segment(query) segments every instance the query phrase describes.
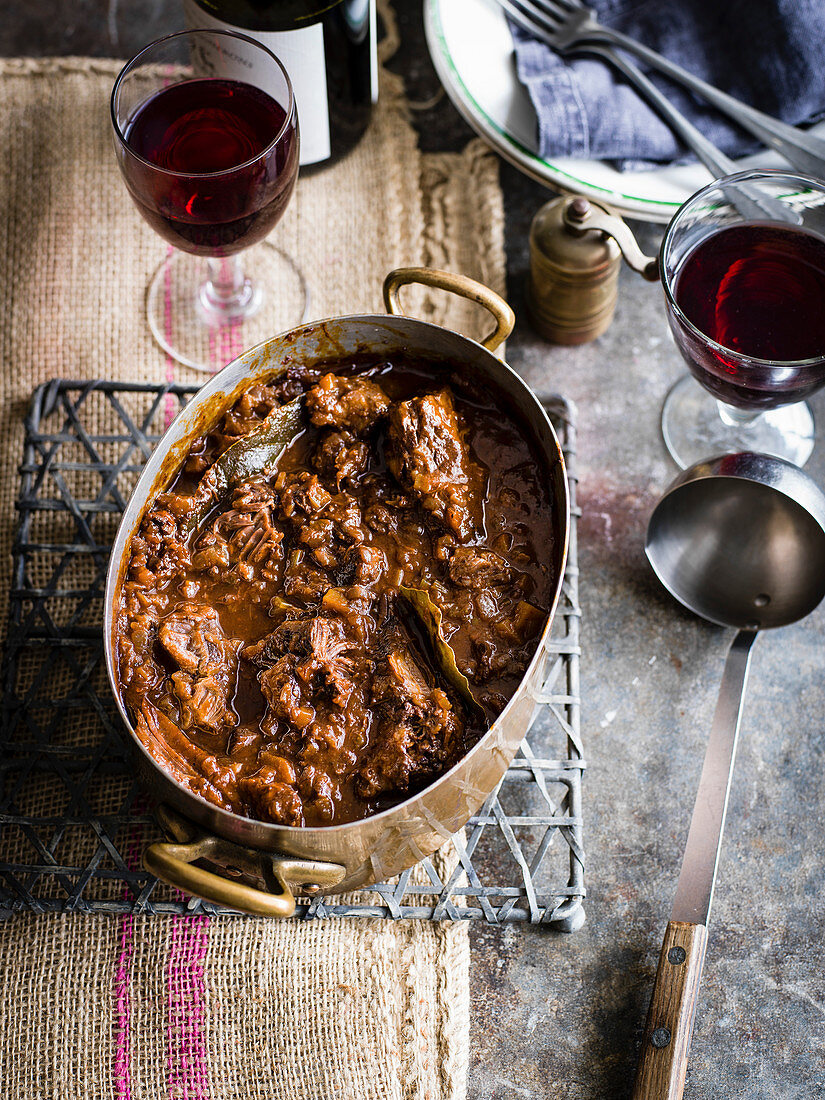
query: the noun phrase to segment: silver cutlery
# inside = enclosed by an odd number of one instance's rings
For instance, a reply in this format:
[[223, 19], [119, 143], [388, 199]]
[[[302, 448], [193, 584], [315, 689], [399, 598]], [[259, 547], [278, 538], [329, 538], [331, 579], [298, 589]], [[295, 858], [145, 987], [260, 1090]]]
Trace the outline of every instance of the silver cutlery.
[[[663, 94], [638, 67], [609, 47], [593, 45], [587, 52], [603, 58], [616, 67], [640, 92], [693, 151], [716, 179], [739, 172], [738, 166], [696, 128]], [[765, 217], [780, 221], [791, 220], [786, 206], [772, 201], [770, 197], [742, 183], [730, 183], [727, 189], [730, 199], [743, 216], [759, 220]]]
[[606, 60], [625, 76], [628, 81], [635, 86], [651, 105], [694, 152], [715, 178], [735, 173], [739, 170], [738, 166], [715, 145], [674, 106], [651, 80], [635, 65], [609, 46], [594, 45], [588, 48], [588, 53]]
[[[707, 83], [645, 45], [598, 22], [593, 12], [578, 0], [498, 0], [500, 7], [509, 14], [515, 23], [560, 53], [593, 52], [594, 45], [619, 48], [634, 54], [653, 68], [688, 88], [727, 115], [770, 148], [774, 149], [799, 170], [825, 179], [825, 141], [761, 112]], [[617, 54], [611, 50], [604, 58], [617, 67]]]

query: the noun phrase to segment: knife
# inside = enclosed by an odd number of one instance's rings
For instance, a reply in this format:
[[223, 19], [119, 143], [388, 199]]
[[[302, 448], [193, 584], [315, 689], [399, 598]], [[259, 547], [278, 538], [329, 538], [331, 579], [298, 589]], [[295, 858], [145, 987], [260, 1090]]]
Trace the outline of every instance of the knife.
[[707, 939], [707, 930], [721, 846], [751, 651], [757, 632], [743, 629], [735, 637], [728, 653], [698, 789], [672, 912], [665, 932], [644, 1032], [632, 1100], [679, 1100], [682, 1096]]

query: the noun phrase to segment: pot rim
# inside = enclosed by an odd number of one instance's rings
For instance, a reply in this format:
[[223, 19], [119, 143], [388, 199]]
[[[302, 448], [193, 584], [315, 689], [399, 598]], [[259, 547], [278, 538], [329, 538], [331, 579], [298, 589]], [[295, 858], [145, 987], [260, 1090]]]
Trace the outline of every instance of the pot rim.
[[[223, 836], [231, 836], [236, 822], [248, 823], [281, 835], [293, 835], [305, 837], [339, 835], [362, 828], [366, 822], [381, 823], [427, 793], [451, 782], [460, 769], [489, 742], [495, 742], [494, 734], [518, 702], [521, 688], [530, 677], [537, 663], [545, 659], [549, 639], [561, 596], [569, 547], [570, 525], [570, 499], [565, 461], [554, 427], [538, 397], [516, 371], [479, 341], [438, 324], [401, 314], [348, 314], [312, 321], [280, 333], [242, 352], [212, 376], [175, 417], [156, 444], [132, 492], [119, 525], [108, 564], [104, 594], [104, 651], [107, 676], [118, 710], [131, 738], [151, 770], [161, 773], [165, 781], [172, 783], [184, 799], [192, 798], [200, 803], [224, 825]], [[138, 737], [121, 698], [115, 666], [116, 653], [114, 643], [115, 609], [131, 539], [151, 503], [167, 486], [179, 467], [170, 472], [163, 469], [163, 461], [172, 451], [172, 444], [168, 441], [180, 416], [222, 392], [234, 399], [267, 373], [262, 357], [264, 349], [277, 341], [292, 340], [331, 324], [372, 324], [390, 328], [399, 322], [442, 335], [446, 332], [454, 338], [473, 346], [513, 379], [527, 400], [533, 403], [550, 434], [558, 462], [562, 501], [552, 494], [554, 504], [563, 503], [559, 527], [559, 571], [546, 621], [534, 653], [515, 690], [502, 711], [475, 744], [450, 769], [422, 788], [384, 810], [353, 821], [323, 826], [292, 826], [256, 819], [224, 809], [183, 786], [172, 773], [153, 758]], [[245, 360], [257, 361], [255, 375], [231, 390], [221, 391], [221, 377]], [[126, 536], [124, 529], [127, 514], [140, 491], [143, 501], [134, 525]], [[154, 462], [159, 466], [149, 490], [143, 484]], [[118, 556], [114, 552], [122, 538], [123, 546]]]

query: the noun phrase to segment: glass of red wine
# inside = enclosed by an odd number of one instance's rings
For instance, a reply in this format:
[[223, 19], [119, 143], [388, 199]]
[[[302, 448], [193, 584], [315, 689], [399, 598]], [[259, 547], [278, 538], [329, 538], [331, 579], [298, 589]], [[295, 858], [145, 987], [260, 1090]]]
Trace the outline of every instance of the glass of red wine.
[[[178, 361], [198, 369], [214, 370], [249, 346], [299, 322], [306, 312], [307, 296], [303, 275], [289, 256], [266, 239], [284, 213], [295, 186], [299, 159], [299, 130], [292, 87], [284, 67], [271, 51], [251, 38], [222, 31], [200, 30], [172, 34], [147, 46], [121, 70], [110, 100], [116, 154], [123, 178], [140, 214], [171, 247], [151, 280], [147, 297], [148, 322], [159, 345]], [[235, 75], [243, 63], [244, 80]], [[248, 249], [242, 265], [238, 254]]]
[[666, 230], [659, 259], [670, 328], [691, 373], [676, 383], [665, 400], [662, 424], [666, 445], [675, 461], [684, 468], [713, 455], [748, 450], [779, 456], [801, 466], [813, 450], [814, 422], [806, 398], [825, 383], [825, 182], [795, 174], [767, 170], [743, 172], [723, 178], [700, 190], [681, 207]]

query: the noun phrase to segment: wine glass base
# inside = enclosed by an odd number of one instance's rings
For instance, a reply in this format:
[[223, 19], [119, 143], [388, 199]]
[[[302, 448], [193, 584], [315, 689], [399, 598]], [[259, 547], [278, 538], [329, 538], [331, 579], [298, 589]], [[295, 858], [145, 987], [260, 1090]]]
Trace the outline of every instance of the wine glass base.
[[667, 449], [677, 465], [684, 469], [700, 461], [725, 454], [749, 451], [780, 457], [800, 467], [806, 462], [814, 447], [814, 420], [810, 409], [804, 401], [765, 412], [750, 423], [729, 425], [720, 418], [718, 402], [690, 375], [684, 375], [670, 390], [665, 400], [662, 416], [662, 432]]
[[202, 292], [207, 276], [206, 260], [178, 251], [173, 251], [154, 273], [147, 293], [147, 311], [150, 328], [158, 344], [173, 359], [196, 370], [213, 373], [247, 349], [307, 320], [310, 298], [305, 277], [292, 258], [276, 245], [266, 241], [242, 253], [241, 264], [245, 277], [245, 302], [229, 319], [211, 309]]

